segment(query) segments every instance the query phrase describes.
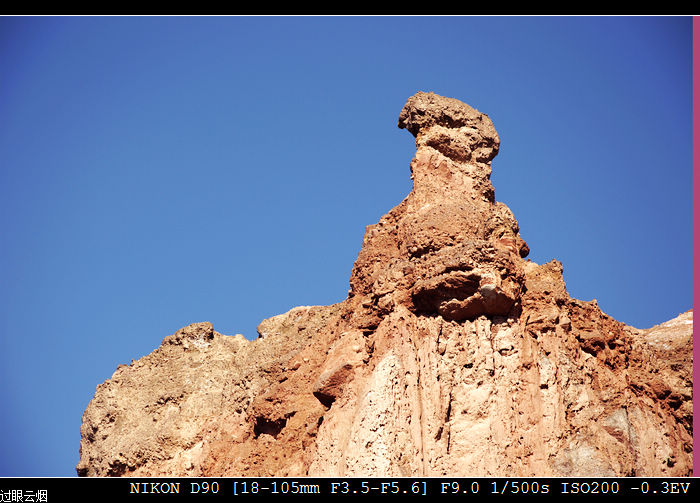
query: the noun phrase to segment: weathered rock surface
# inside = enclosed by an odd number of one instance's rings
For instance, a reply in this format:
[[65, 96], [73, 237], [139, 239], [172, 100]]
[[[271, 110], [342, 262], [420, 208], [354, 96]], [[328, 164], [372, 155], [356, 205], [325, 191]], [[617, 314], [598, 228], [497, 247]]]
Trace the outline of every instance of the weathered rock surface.
[[494, 200], [490, 163], [499, 150], [499, 138], [489, 117], [458, 101], [426, 92], [410, 97], [399, 117], [399, 126], [416, 136], [417, 152], [411, 164], [413, 191], [375, 225], [369, 226], [351, 275], [348, 299], [328, 307], [301, 307], [262, 322], [255, 342], [216, 333], [210, 323], [195, 323], [168, 337], [152, 354], [119, 369], [96, 392], [83, 417], [79, 475], [302, 476], [684, 476], [692, 474], [692, 311], [646, 331], [626, 326], [603, 313], [595, 303], [569, 298], [558, 261], [539, 265], [524, 259], [529, 252], [511, 210]]

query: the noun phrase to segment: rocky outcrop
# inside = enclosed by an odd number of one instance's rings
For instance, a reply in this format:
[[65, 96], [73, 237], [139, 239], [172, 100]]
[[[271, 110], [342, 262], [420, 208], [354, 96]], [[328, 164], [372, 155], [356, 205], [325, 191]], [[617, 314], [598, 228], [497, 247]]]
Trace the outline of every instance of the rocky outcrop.
[[490, 118], [457, 100], [420, 92], [408, 100], [399, 117], [399, 126], [416, 136], [417, 151], [411, 164], [412, 192], [376, 224], [368, 227], [351, 276], [347, 300], [332, 306], [300, 307], [260, 323], [257, 341], [217, 334], [210, 323], [195, 323], [166, 338], [155, 352], [117, 371], [96, 392], [83, 417], [79, 475], [300, 476], [683, 476], [692, 474], [692, 311], [648, 331], [626, 326], [602, 312], [595, 301], [585, 303], [568, 296], [559, 261], [539, 265], [525, 259], [529, 251], [511, 211], [494, 199], [490, 165], [499, 148], [499, 138]]

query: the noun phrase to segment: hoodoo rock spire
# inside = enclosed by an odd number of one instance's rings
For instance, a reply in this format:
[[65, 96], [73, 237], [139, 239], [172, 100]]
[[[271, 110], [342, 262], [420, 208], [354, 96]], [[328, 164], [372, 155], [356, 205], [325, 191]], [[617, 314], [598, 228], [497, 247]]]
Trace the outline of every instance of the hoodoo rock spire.
[[416, 153], [409, 167], [414, 188], [401, 203], [368, 228], [351, 274], [348, 298], [332, 306], [298, 307], [260, 323], [257, 341], [218, 334], [210, 323], [195, 323], [165, 338], [159, 348], [130, 365], [123, 365], [98, 388], [83, 417], [78, 475], [190, 476], [665, 476], [692, 476], [692, 311], [648, 331], [626, 326], [602, 312], [597, 303], [571, 299], [565, 287], [562, 264], [555, 260], [541, 266], [526, 259], [529, 252], [513, 213], [495, 198], [490, 165], [499, 150], [500, 139], [488, 116], [455, 99], [421, 91], [407, 100], [397, 123], [416, 137]]

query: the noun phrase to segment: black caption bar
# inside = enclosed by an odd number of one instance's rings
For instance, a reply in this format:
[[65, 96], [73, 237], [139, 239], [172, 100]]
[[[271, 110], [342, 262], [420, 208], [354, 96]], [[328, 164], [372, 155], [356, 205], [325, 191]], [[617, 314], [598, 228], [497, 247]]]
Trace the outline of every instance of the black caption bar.
[[277, 499], [281, 501], [291, 496], [344, 498], [350, 496], [376, 495], [385, 498], [396, 496], [496, 499], [507, 497], [553, 497], [557, 498], [610, 495], [614, 496], [659, 498], [665, 496], [684, 498], [697, 495], [697, 478], [448, 478], [220, 478], [128, 478], [0, 478], [0, 503], [52, 502], [82, 494], [98, 498], [103, 495], [129, 501], [162, 500], [218, 501], [254, 498]]

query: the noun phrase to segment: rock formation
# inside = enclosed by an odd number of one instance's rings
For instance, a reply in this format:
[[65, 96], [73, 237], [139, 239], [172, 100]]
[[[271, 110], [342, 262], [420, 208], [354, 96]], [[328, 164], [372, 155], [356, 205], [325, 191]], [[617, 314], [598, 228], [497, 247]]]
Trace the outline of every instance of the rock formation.
[[119, 366], [112, 378], [99, 386], [83, 417], [79, 475], [268, 476], [680, 476], [692, 475], [692, 311], [648, 331], [628, 327], [602, 312], [595, 301], [585, 302], [569, 298], [558, 261], [539, 265], [525, 259], [529, 252], [511, 210], [494, 199], [490, 165], [499, 148], [499, 138], [489, 117], [456, 100], [420, 92], [407, 101], [397, 124], [416, 136], [417, 153], [411, 163], [412, 192], [376, 224], [368, 227], [351, 276], [347, 300], [332, 306], [300, 307], [260, 323], [258, 340], [220, 335], [210, 323], [195, 323], [164, 339], [159, 349], [131, 364]]

